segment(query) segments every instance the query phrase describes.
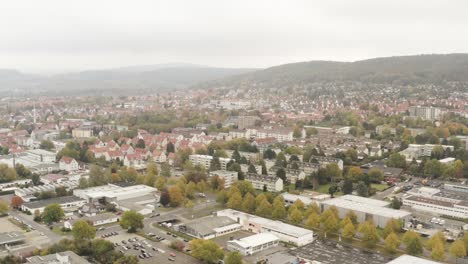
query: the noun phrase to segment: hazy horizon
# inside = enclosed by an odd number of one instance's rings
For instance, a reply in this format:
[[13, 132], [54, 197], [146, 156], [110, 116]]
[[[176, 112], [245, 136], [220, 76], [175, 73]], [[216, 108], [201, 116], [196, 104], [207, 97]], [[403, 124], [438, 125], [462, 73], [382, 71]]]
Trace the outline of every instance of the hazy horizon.
[[463, 11], [468, 9], [468, 2], [459, 0], [447, 2], [439, 0], [425, 1], [421, 0], [407, 1], [402, 0], [379, 2], [370, 0], [344, 1], [337, 0], [323, 1], [219, 1], [212, 0], [190, 1], [177, 0], [173, 1], [95, 1], [65, 2], [57, 0], [5, 2], [0, 10], [0, 33], [2, 37], [0, 44], [0, 68], [15, 69], [28, 73], [55, 73], [180, 62], [227, 68], [264, 68], [281, 64], [315, 60], [352, 61], [380, 57], [426, 54], [466, 53], [468, 45], [468, 18]]

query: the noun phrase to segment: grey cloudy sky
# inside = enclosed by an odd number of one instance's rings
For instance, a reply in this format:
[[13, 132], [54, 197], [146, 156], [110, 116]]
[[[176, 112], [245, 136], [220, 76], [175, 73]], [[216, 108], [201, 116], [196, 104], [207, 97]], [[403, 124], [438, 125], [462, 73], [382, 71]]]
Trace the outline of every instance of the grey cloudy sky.
[[62, 71], [174, 62], [187, 62], [214, 66], [237, 67], [265, 67], [290, 62], [312, 60], [355, 60], [380, 56], [405, 55], [411, 54], [468, 52], [468, 0], [322, 0], [318, 1], [310, 0], [230, 0], [169, 0], [165, 1], [149, 0], [81, 0], [77, 1], [55, 0], [18, 1], [1, 1], [0, 6], [0, 68], [14, 68], [26, 71]]

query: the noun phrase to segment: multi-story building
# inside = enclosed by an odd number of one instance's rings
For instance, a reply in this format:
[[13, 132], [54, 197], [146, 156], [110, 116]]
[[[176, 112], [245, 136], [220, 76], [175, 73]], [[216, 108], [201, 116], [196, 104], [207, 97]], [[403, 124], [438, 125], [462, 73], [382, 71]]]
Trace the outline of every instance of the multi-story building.
[[[430, 157], [433, 150], [436, 145], [432, 144], [426, 144], [422, 145], [418, 144], [409, 144], [407, 148], [405, 150], [398, 152], [402, 155], [405, 156], [406, 160], [409, 161], [416, 159], [416, 160], [422, 157]], [[442, 146], [444, 150], [448, 150], [452, 151], [454, 150], [454, 146], [448, 145], [439, 145]]]
[[411, 106], [409, 109], [409, 113], [411, 117], [419, 117], [426, 120], [438, 120], [442, 114], [442, 110], [441, 109], [436, 107], [418, 106]]
[[64, 170], [69, 172], [78, 170], [79, 169], [79, 165], [77, 161], [74, 158], [63, 156], [59, 162], [59, 166], [60, 170]]
[[[446, 184], [443, 189], [430, 188], [428, 187], [415, 188], [407, 192], [407, 193], [402, 199], [403, 205], [408, 206], [415, 210], [423, 211], [434, 214], [445, 216], [443, 215], [459, 218], [468, 218], [468, 195], [462, 190], [467, 190], [460, 185], [452, 184]], [[463, 188], [457, 188], [461, 186]]]
[[[210, 167], [213, 157], [209, 155], [204, 155], [192, 154], [194, 155], [190, 155], [189, 158], [190, 162], [195, 165], [200, 165], [204, 167], [204, 168], [208, 170]], [[227, 166], [227, 164], [232, 160], [228, 158], [219, 158], [220, 164], [221, 166], [221, 170], [226, 170]]]
[[86, 127], [79, 127], [81, 128], [76, 128], [72, 130], [72, 137], [75, 138], [86, 138], [93, 137], [93, 132], [92, 128]]
[[278, 142], [291, 141], [293, 140], [293, 130], [288, 128], [277, 128], [273, 129], [249, 129], [251, 137], [254, 137], [258, 139], [275, 138]]
[[402, 199], [404, 206], [409, 206], [415, 210], [423, 211], [444, 216], [444, 215], [464, 219], [468, 218], [468, 202], [464, 201], [461, 201], [457, 203], [447, 201], [437, 200], [432, 198], [428, 198], [420, 196], [409, 196]]
[[214, 177], [216, 176], [224, 180], [224, 188], [229, 188], [232, 184], [233, 183], [238, 180], [238, 172], [234, 171], [218, 170], [214, 171], [211, 171], [209, 175], [211, 176], [209, 177]]
[[253, 185], [254, 189], [263, 190], [265, 190], [269, 192], [281, 192], [283, 189], [283, 180], [280, 178], [274, 176], [262, 175], [260, 175], [251, 173], [246, 175], [245, 180], [249, 182]]

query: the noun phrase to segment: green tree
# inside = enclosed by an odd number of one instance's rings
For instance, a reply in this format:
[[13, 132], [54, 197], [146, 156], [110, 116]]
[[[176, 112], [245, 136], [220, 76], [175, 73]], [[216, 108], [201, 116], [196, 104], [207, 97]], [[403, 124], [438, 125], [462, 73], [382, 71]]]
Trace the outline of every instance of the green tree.
[[39, 146], [40, 149], [49, 150], [54, 149], [55, 147], [52, 141], [48, 140], [42, 140]]
[[252, 164], [251, 163], [248, 167], [248, 173], [252, 173], [257, 174], [257, 172], [255, 166]]
[[446, 239], [444, 235], [441, 231], [438, 232], [434, 234], [434, 235], [430, 237], [426, 244], [426, 246], [428, 250], [432, 250], [434, 245], [435, 244], [439, 242], [442, 243], [443, 246], [445, 246], [445, 243]]
[[298, 209], [301, 211], [303, 211], [305, 208], [305, 204], [301, 201], [303, 200], [297, 199], [294, 203], [293, 205]]
[[242, 204], [242, 210], [246, 212], [251, 213], [255, 212], [255, 198], [251, 193], [247, 193], [244, 198]]
[[235, 252], [231, 252], [227, 253], [224, 264], [241, 264], [243, 263], [243, 259], [241, 254], [239, 252], [233, 251]]
[[328, 192], [333, 199], [334, 195], [338, 190], [338, 188], [336, 184], [333, 184], [329, 187]]
[[175, 147], [173, 143], [171, 142], [169, 142], [166, 146], [166, 152], [169, 153], [175, 153]]
[[375, 226], [372, 221], [366, 221], [360, 225], [358, 230], [362, 235], [362, 240], [367, 247], [374, 247], [379, 240], [379, 238], [376, 227]]
[[115, 258], [114, 250], [114, 246], [112, 242], [102, 239], [96, 239], [91, 242], [92, 253], [91, 256], [99, 263], [107, 264], [108, 263], [112, 263]]
[[395, 233], [391, 232], [393, 233], [388, 234], [385, 240], [385, 249], [388, 253], [392, 254], [396, 253], [398, 248], [400, 244], [400, 241], [398, 237]]
[[345, 219], [349, 219], [355, 226], [358, 222], [357, 220], [357, 216], [356, 214], [353, 210], [349, 210], [345, 216]]
[[17, 178], [17, 173], [15, 169], [13, 168], [8, 167], [8, 165], [4, 164], [0, 164], [0, 183], [3, 182], [11, 182], [16, 180]]
[[283, 219], [285, 218], [287, 213], [286, 210], [284, 200], [282, 196], [280, 195], [279, 195], [274, 199], [273, 203], [272, 216], [272, 218], [277, 219]]
[[345, 194], [351, 194], [353, 191], [353, 184], [352, 180], [347, 177], [344, 180], [342, 188], [342, 192]]
[[342, 230], [341, 235], [344, 239], [349, 240], [353, 239], [355, 235], [356, 231], [355, 226], [350, 222], [344, 226]]
[[368, 175], [371, 181], [379, 183], [384, 180], [384, 176], [383, 171], [377, 168], [372, 168], [368, 171]]
[[269, 149], [268, 149], [264, 151], [263, 156], [264, 159], [271, 160], [276, 158], [276, 154], [273, 150]]
[[413, 231], [407, 231], [404, 235], [402, 239], [402, 240], [406, 247], [406, 252], [411, 255], [418, 255], [422, 253], [423, 249], [421, 239], [419, 235]]
[[138, 264], [139, 262], [137, 256], [131, 255], [125, 255], [121, 257], [113, 264]]
[[[34, 186], [36, 186], [40, 184], [41, 179], [39, 174], [35, 173], [34, 172], [31, 176], [31, 179]], [[81, 178], [80, 179], [81, 181]]]
[[356, 166], [353, 166], [348, 169], [346, 176], [354, 182], [358, 182], [362, 178], [363, 174], [362, 169]]
[[269, 203], [267, 199], [263, 199], [256, 208], [256, 214], [263, 217], [267, 217], [271, 216], [272, 212], [272, 205]]
[[338, 231], [339, 227], [339, 221], [335, 214], [329, 214], [329, 215], [323, 222], [323, 231], [326, 233], [335, 233]]
[[370, 196], [369, 195], [369, 187], [364, 183], [366, 182], [360, 181], [357, 185], [356, 190], [359, 196], [366, 197]]
[[297, 139], [302, 137], [302, 132], [300, 127], [298, 126], [296, 126], [293, 131], [293, 137]]
[[96, 234], [96, 229], [86, 221], [84, 220], [80, 220], [76, 222], [73, 225], [72, 233], [75, 240], [89, 240], [94, 238]]
[[449, 251], [452, 256], [456, 258], [456, 262], [458, 258], [462, 258], [466, 256], [467, 250], [463, 241], [461, 240], [456, 240], [451, 246]]
[[299, 209], [295, 208], [297, 209], [293, 209], [289, 215], [289, 221], [292, 223], [297, 225], [298, 224], [302, 222], [303, 218], [302, 212]]
[[465, 245], [466, 251], [467, 249], [466, 255], [468, 255], [468, 232], [465, 232], [463, 238], [462, 238]]
[[284, 168], [279, 168], [276, 172], [276, 177], [280, 178], [284, 181], [282, 182], [286, 182], [287, 178], [286, 177], [286, 172]]
[[227, 203], [227, 207], [231, 208], [232, 209], [240, 210], [242, 206], [242, 197], [240, 192], [234, 192], [230, 197]]
[[383, 236], [386, 237], [390, 234], [393, 233], [397, 234], [401, 232], [402, 228], [402, 224], [400, 221], [393, 218], [389, 219], [391, 220], [388, 220], [386, 225], [383, 231]]
[[443, 169], [442, 164], [437, 160], [433, 159], [425, 162], [424, 167], [424, 175], [428, 176], [437, 177], [441, 176], [443, 171]]
[[305, 225], [310, 229], [315, 229], [320, 227], [320, 222], [319, 215], [314, 211], [312, 212], [311, 212], [307, 218]]
[[396, 209], [397, 209], [397, 210], [401, 208], [402, 202], [396, 197], [394, 197], [391, 201], [391, 205], [390, 203], [391, 208]]
[[401, 168], [405, 168], [406, 166], [406, 160], [405, 156], [395, 152], [390, 155], [386, 163], [387, 166], [390, 167]]
[[181, 205], [184, 200], [184, 196], [179, 186], [171, 186], [168, 190], [169, 195], [170, 199], [170, 204], [172, 207], [176, 207], [180, 205]]
[[107, 184], [109, 181], [109, 179], [106, 179], [103, 170], [97, 165], [91, 165], [90, 168], [89, 178], [88, 180], [89, 186], [99, 186]]
[[315, 128], [308, 128], [306, 131], [306, 137], [309, 138], [313, 135], [317, 135], [318, 133], [317, 129]]
[[143, 215], [132, 210], [123, 213], [122, 217], [120, 221], [120, 226], [124, 229], [128, 230], [128, 232], [136, 232], [138, 228], [139, 229], [143, 229], [144, 225], [143, 221], [144, 217]]
[[439, 240], [438, 240], [433, 243], [431, 253], [431, 258], [435, 260], [440, 261], [444, 260], [445, 256], [445, 251], [444, 244]]
[[231, 157], [234, 161], [235, 159], [235, 162], [239, 163], [241, 159], [241, 156], [238, 150], [237, 149], [235, 150], [234, 151]]
[[216, 202], [217, 200], [217, 202], [222, 204], [226, 204], [229, 198], [227, 192], [224, 190], [222, 190], [217, 193]]
[[210, 240], [196, 239], [194, 239], [189, 243], [192, 254], [192, 256], [205, 262], [211, 264], [218, 263], [219, 260], [223, 260], [224, 258], [224, 251], [214, 242]]
[[136, 148], [145, 149], [146, 145], [145, 147], [145, 141], [143, 139], [139, 139], [137, 142], [137, 144], [135, 146]]
[[304, 216], [307, 217], [313, 212], [315, 212], [317, 214], [321, 213], [320, 212], [320, 207], [316, 204], [318, 203], [313, 202], [310, 204], [309, 205], [304, 213]]
[[161, 165], [161, 176], [163, 176], [167, 178], [171, 177], [171, 168], [169, 164], [165, 163], [164, 163], [162, 164]]
[[325, 169], [326, 169], [327, 176], [331, 178], [332, 181], [336, 183], [341, 181], [343, 177], [342, 176], [342, 172], [337, 163], [334, 162], [332, 163], [327, 164]]
[[42, 219], [43, 219], [45, 223], [50, 224], [53, 222], [57, 222], [61, 220], [64, 216], [64, 212], [60, 205], [58, 204], [48, 204], [50, 205], [46, 206], [42, 215]]
[[221, 168], [221, 164], [219, 158], [219, 157], [214, 156], [216, 157], [213, 157], [210, 163], [210, 169], [208, 170], [213, 171], [220, 170]]

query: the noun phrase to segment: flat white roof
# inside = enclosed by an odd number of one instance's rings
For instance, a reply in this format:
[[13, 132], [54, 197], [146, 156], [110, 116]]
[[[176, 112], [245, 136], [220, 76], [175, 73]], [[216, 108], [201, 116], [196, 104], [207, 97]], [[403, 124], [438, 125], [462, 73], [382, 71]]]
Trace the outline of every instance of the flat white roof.
[[402, 210], [398, 210], [386, 207], [390, 203], [386, 202], [368, 198], [360, 197], [352, 195], [346, 195], [344, 196], [320, 202], [324, 204], [337, 207], [355, 211], [356, 212], [362, 212], [370, 214], [375, 215], [398, 219], [405, 217], [412, 213]]
[[243, 248], [255, 247], [261, 245], [271, 242], [277, 241], [280, 239], [274, 235], [270, 233], [260, 233], [254, 235], [236, 240], [230, 241], [230, 243], [235, 243], [242, 247]]
[[284, 200], [292, 201], [295, 202], [297, 200], [301, 200], [305, 205], [309, 205], [310, 203], [314, 202], [312, 198], [301, 195], [297, 195], [288, 193], [282, 193], [284, 194], [280, 194], [283, 196]]
[[143, 185], [135, 185], [126, 187], [122, 187], [114, 185], [106, 185], [102, 186], [94, 187], [82, 190], [75, 190], [76, 194], [80, 195], [83, 194], [91, 198], [102, 197], [116, 197], [120, 195], [124, 195], [133, 193], [137, 193], [141, 192], [142, 195], [146, 195], [147, 193], [152, 191], [156, 191], [157, 189], [149, 186]]
[[421, 258], [413, 256], [407, 255], [403, 255], [387, 263], [388, 264], [440, 264], [440, 262], [436, 262], [434, 261]]
[[313, 231], [303, 228], [284, 223], [280, 221], [276, 221], [260, 217], [231, 209], [227, 209], [218, 211], [218, 215], [222, 216], [226, 216], [236, 221], [238, 216], [242, 222], [245, 221], [254, 222], [260, 224], [264, 228], [270, 229], [289, 236], [298, 237], [306, 236], [314, 233]]

